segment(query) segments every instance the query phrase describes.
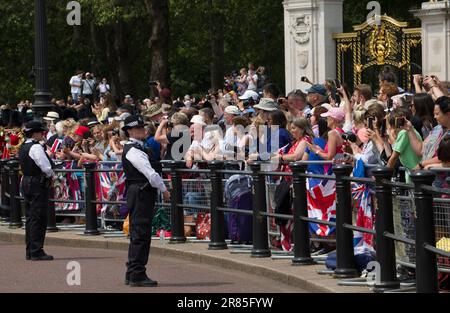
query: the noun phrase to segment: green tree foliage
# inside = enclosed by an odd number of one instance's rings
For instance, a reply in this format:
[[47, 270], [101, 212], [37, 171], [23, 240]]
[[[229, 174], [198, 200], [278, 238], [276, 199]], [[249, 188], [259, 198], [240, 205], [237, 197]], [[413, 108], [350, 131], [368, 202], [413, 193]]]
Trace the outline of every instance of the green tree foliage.
[[[65, 97], [71, 91], [68, 82], [75, 71], [79, 69], [96, 73], [100, 80], [102, 75], [110, 80], [116, 96], [121, 97], [127, 92], [139, 99], [149, 96], [148, 79], [158, 79], [151, 76], [152, 62], [152, 51], [150, 44], [153, 28], [153, 16], [149, 5], [154, 1], [169, 1], [169, 33], [170, 41], [169, 58], [171, 86], [177, 96], [194, 93], [203, 93], [211, 87], [211, 69], [215, 71], [216, 76], [222, 72], [227, 73], [247, 66], [248, 62], [266, 66], [273, 82], [284, 88], [284, 17], [282, 0], [138, 0], [79, 0], [82, 7], [82, 26], [69, 26], [66, 22], [68, 0], [47, 0], [50, 77], [53, 95], [58, 98]], [[9, 102], [13, 103], [25, 98], [32, 99], [34, 82], [30, 75], [34, 61], [34, 0], [2, 0], [0, 7], [0, 103]], [[411, 27], [418, 27], [421, 23], [407, 10], [420, 7], [421, 0], [390, 1], [380, 0], [382, 11], [402, 21], [409, 21]], [[352, 31], [352, 25], [363, 23], [367, 15], [366, 4], [370, 1], [344, 0], [344, 19], [345, 31]]]

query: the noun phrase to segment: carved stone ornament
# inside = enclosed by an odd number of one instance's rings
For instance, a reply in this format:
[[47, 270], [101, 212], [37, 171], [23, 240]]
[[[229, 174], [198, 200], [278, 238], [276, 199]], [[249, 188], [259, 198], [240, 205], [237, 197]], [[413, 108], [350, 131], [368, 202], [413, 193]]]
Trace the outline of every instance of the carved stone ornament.
[[302, 14], [291, 18], [291, 22], [290, 31], [295, 41], [299, 44], [303, 44], [307, 43], [310, 39], [311, 29], [311, 15]]
[[298, 64], [300, 68], [300, 69], [304, 69], [308, 66], [309, 60], [309, 52], [307, 51], [298, 51], [297, 54], [297, 58]]

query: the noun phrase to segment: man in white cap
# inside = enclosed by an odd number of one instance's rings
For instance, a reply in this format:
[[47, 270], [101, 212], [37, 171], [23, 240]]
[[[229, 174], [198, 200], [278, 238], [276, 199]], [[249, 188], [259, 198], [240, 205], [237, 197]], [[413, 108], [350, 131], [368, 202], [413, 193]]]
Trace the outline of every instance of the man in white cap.
[[47, 124], [49, 130], [46, 138], [47, 140], [56, 134], [55, 124], [59, 121], [60, 117], [58, 113], [56, 112], [48, 112], [46, 116], [43, 119]]
[[220, 145], [220, 152], [224, 155], [231, 154], [229, 153], [234, 153], [234, 148], [236, 145], [236, 139], [234, 135], [232, 126], [233, 124], [233, 119], [236, 117], [241, 116], [241, 112], [237, 106], [227, 106], [224, 111], [224, 118], [226, 130], [223, 140], [220, 140], [219, 147]]

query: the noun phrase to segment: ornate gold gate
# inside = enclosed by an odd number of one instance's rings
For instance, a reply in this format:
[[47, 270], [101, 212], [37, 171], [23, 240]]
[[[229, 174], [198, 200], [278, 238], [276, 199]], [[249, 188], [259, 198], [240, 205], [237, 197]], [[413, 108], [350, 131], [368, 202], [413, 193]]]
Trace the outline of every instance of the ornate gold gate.
[[351, 87], [364, 83], [370, 84], [375, 88], [378, 84], [378, 75], [383, 66], [390, 65], [396, 72], [401, 87], [411, 90], [411, 80], [412, 74], [421, 73], [421, 43], [422, 37], [420, 28], [409, 29], [407, 22], [400, 22], [391, 17], [385, 15], [380, 17], [381, 25], [370, 25], [366, 22], [360, 25], [354, 26], [354, 33], [342, 33], [333, 35], [337, 45], [337, 76], [340, 81], [345, 82]]

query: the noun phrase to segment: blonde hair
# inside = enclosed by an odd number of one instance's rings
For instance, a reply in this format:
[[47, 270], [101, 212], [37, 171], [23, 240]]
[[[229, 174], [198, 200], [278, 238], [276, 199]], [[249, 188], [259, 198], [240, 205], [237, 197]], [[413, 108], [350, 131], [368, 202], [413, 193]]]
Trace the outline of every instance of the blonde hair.
[[363, 105], [359, 104], [356, 104], [354, 110], [353, 115], [353, 119], [355, 124], [359, 124], [364, 123], [365, 116], [366, 112], [366, 110]]
[[174, 114], [173, 114], [170, 120], [175, 125], [184, 125], [189, 126], [189, 120], [186, 114], [182, 113], [176, 113]]

